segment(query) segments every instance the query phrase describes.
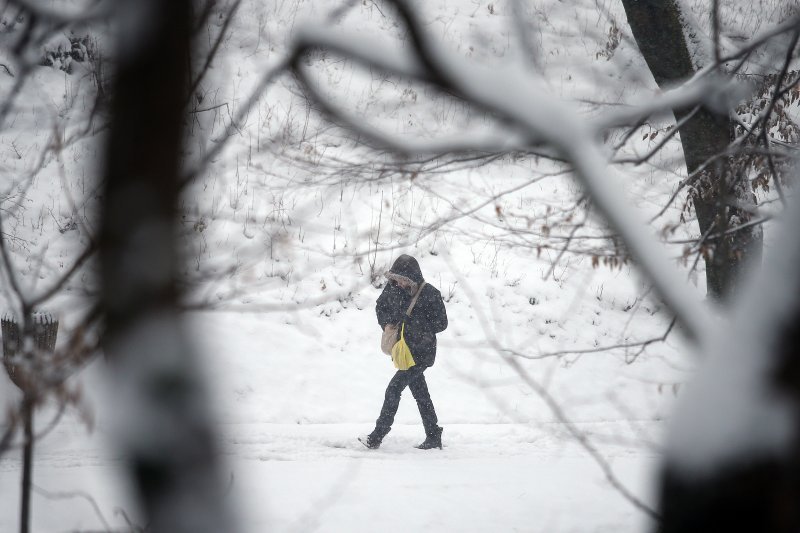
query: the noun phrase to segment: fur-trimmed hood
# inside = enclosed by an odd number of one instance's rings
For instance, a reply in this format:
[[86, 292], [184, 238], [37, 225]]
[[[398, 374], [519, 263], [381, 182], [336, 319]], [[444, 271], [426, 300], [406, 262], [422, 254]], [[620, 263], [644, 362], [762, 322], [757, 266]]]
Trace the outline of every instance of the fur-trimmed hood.
[[421, 270], [417, 261], [414, 257], [404, 254], [397, 258], [390, 269], [390, 273], [407, 278], [416, 284], [421, 284], [424, 280]]

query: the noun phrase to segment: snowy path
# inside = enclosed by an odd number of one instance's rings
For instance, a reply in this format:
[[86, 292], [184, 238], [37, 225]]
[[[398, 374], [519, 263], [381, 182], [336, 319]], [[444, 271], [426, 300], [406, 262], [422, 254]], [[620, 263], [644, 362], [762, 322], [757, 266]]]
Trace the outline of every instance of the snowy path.
[[[407, 392], [400, 404], [395, 427], [379, 450], [366, 450], [355, 439], [370, 430], [393, 369], [373, 351], [374, 325], [368, 312], [348, 307], [328, 320], [311, 312], [295, 316], [305, 327], [290, 327], [257, 316], [229, 314], [199, 315], [197, 329], [221, 440], [227, 479], [232, 480], [230, 497], [238, 509], [243, 531], [418, 532], [648, 532], [647, 518], [612, 488], [599, 467], [554, 418], [545, 405], [513, 376], [502, 361], [461, 349], [445, 337], [437, 365], [426, 373], [444, 431], [445, 450], [418, 451], [412, 447], [424, 438], [417, 408]], [[582, 432], [589, 436], [625, 486], [645, 501], [651, 501], [659, 454], [642, 441], [662, 442], [663, 417], [674, 393], [658, 385], [670, 376], [661, 358], [643, 358], [633, 366], [614, 358], [587, 357], [568, 365], [561, 361], [531, 362], [530, 371], [546, 384]], [[33, 502], [34, 532], [125, 530], [120, 508], [136, 520], [137, 513], [121, 473], [123, 460], [108, 443], [109, 421], [115, 418], [114, 397], [99, 361], [82, 374], [83, 389], [99, 425], [89, 436], [71, 409], [57, 428], [38, 445], [34, 476], [35, 485], [50, 492], [85, 492], [93, 497], [109, 527], [105, 527], [87, 498], [57, 498], [35, 492]], [[17, 531], [20, 466], [18, 449], [0, 458], [0, 533]], [[465, 308], [453, 305], [453, 337], [468, 318], [458, 318]], [[476, 385], [461, 377], [466, 373], [483, 377], [488, 385]], [[351, 348], [336, 345], [344, 331]], [[43, 413], [37, 419], [43, 426], [50, 419]], [[310, 335], [312, 324], [320, 336]]]
[[[239, 442], [235, 469], [244, 474], [238, 488], [247, 494], [267, 494], [259, 509], [257, 497], [249, 502], [252, 523], [268, 525], [280, 531], [307, 531], [318, 525], [321, 531], [642, 531], [643, 519], [627, 502], [609, 492], [609, 485], [585, 453], [559, 436], [553, 438], [552, 428], [537, 429], [513, 425], [457, 425], [446, 428], [445, 450], [424, 452], [412, 448], [421, 438], [419, 426], [399, 426], [377, 452], [360, 448], [351, 437], [364, 427], [339, 424], [326, 426], [261, 426], [248, 442]], [[620, 448], [610, 458], [619, 476], [642, 492], [646, 472], [656, 464], [654, 455]]]
[[[558, 425], [470, 424], [446, 426], [445, 449], [425, 452], [412, 448], [422, 437], [419, 425], [398, 425], [378, 451], [365, 450], [354, 439], [364, 428], [363, 424], [311, 424], [303, 425], [250, 423], [225, 425], [223, 447], [232, 481], [231, 496], [237, 502], [245, 531], [545, 531], [549, 532], [644, 531], [647, 523], [643, 516], [612, 490], [593, 461], [565, 435]], [[118, 507], [133, 511], [119, 476], [121, 458], [111, 456], [102, 442], [102, 430], [89, 437], [73, 424], [65, 424], [44, 440], [36, 459], [35, 484], [45, 490], [82, 491], [92, 495], [111, 527], [121, 527], [125, 521], [113, 510]], [[34, 496], [34, 531], [102, 530], [103, 524], [88, 501], [81, 498], [51, 499], [39, 493]], [[657, 463], [657, 455], [640, 446], [619, 442], [600, 446], [621, 480], [643, 497], [649, 496], [647, 481]], [[14, 531], [17, 526], [19, 459], [12, 454], [0, 460], [0, 531]], [[584, 424], [583, 430], [598, 436], [617, 434], [622, 428], [610, 423]]]

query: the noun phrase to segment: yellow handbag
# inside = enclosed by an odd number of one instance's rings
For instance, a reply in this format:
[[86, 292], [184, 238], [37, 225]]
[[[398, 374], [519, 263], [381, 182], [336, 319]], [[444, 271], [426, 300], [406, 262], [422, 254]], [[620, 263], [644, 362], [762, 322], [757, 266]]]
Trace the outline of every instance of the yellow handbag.
[[405, 324], [403, 323], [400, 334], [400, 340], [396, 342], [391, 351], [391, 355], [394, 366], [399, 370], [407, 370], [416, 364], [413, 358], [413, 356], [404, 338], [404, 328]]

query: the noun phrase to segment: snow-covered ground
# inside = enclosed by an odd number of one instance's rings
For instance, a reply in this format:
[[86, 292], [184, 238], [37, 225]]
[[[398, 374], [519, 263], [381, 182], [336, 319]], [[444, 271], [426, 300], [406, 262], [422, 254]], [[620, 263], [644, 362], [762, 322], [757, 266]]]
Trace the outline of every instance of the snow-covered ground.
[[[221, 436], [220, 446], [231, 485], [230, 494], [246, 530], [310, 531], [405, 531], [412, 527], [422, 531], [587, 531], [629, 531], [641, 531], [647, 518], [613, 490], [600, 467], [534, 393], [509, 371], [499, 356], [478, 346], [484, 335], [469, 318], [469, 305], [454, 303], [448, 307], [452, 326], [442, 335], [438, 363], [426, 373], [444, 432], [445, 450], [419, 451], [412, 447], [424, 438], [415, 404], [406, 390], [394, 429], [378, 451], [365, 450], [354, 437], [372, 429], [392, 368], [389, 360], [376, 347], [378, 330], [371, 305], [370, 289], [361, 310], [353, 305], [326, 316], [314, 308], [277, 318], [275, 314], [197, 313], [191, 317], [198, 345], [202, 347]], [[547, 386], [579, 430], [595, 445], [620, 481], [637, 496], [651, 502], [661, 429], [659, 410], [671, 403], [672, 386], [655, 382], [669, 371], [659, 357], [644, 357], [629, 365], [622, 356], [588, 354], [571, 360], [553, 358], [528, 365], [531, 375]], [[120, 528], [125, 522], [117, 507], [136, 521], [136, 510], [122, 475], [124, 458], [114, 455], [110, 432], [114, 394], [104, 386], [102, 362], [95, 362], [82, 377], [98, 425], [91, 435], [72, 413], [39, 443], [35, 462], [34, 531], [94, 530], [105, 527], [91, 503], [75, 493], [91, 495], [105, 520]], [[13, 530], [16, 523], [20, 461], [17, 452], [0, 458], [0, 490], [3, 494], [0, 530]], [[45, 426], [50, 414], [41, 413], [39, 420]]]
[[[367, 451], [352, 438], [365, 424], [274, 424], [253, 422], [226, 426], [224, 444], [232, 500], [247, 531], [467, 531], [643, 531], [647, 519], [621, 498], [610, 496], [608, 482], [582, 450], [554, 424], [447, 424], [445, 450], [425, 453], [410, 447], [420, 440], [420, 427], [400, 423], [380, 451]], [[135, 516], [126, 491], [120, 487], [121, 460], [110, 456], [98, 437], [89, 441], [71, 432], [69, 424], [64, 424], [49, 437], [36, 459], [33, 531], [98, 531], [109, 525], [121, 529], [126, 523], [118, 507]], [[616, 444], [601, 447], [619, 479], [647, 500], [651, 494], [650, 482], [659, 459], [656, 454], [639, 448]], [[4, 496], [1, 507], [0, 530], [13, 531], [17, 526], [19, 461], [5, 458], [0, 464], [0, 490]], [[614, 423], [580, 425], [589, 432], [616, 431]], [[92, 495], [99, 512], [81, 494]]]
[[[609, 492], [608, 480], [587, 455], [557, 423], [521, 424], [446, 424], [445, 450], [422, 452], [411, 447], [422, 439], [419, 424], [398, 424], [379, 451], [367, 451], [352, 436], [365, 430], [366, 424], [277, 424], [253, 422], [225, 425], [223, 444], [231, 486], [229, 497], [241, 511], [240, 518], [247, 531], [375, 531], [408, 531], [411, 527], [421, 531], [643, 531], [646, 519], [627, 502]], [[101, 436], [90, 439], [67, 423], [62, 425], [44, 441], [35, 466], [34, 531], [98, 530], [104, 527], [103, 520], [119, 528], [125, 524], [118, 507], [136, 516], [128, 494], [120, 488], [122, 461], [110, 455]], [[599, 446], [618, 478], [641, 497], [651, 500], [653, 475], [660, 457], [642, 445], [614, 441], [616, 435], [630, 434], [627, 421], [578, 424], [579, 428], [592, 436], [609, 435], [611, 443]], [[0, 491], [4, 494], [0, 530], [14, 531], [18, 506], [19, 460], [8, 458], [0, 461]], [[637, 421], [640, 430], [652, 429], [652, 423]], [[92, 495], [99, 512], [81, 494]]]

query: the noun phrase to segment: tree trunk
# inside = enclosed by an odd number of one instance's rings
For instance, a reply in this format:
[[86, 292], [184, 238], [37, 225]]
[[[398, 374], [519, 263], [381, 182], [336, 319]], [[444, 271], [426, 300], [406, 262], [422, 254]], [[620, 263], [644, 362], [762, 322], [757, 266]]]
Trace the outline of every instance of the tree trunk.
[[24, 431], [23, 454], [23, 466], [21, 487], [20, 533], [28, 533], [30, 529], [32, 477], [33, 473], [33, 462], [34, 434], [33, 429], [34, 401], [26, 391], [22, 406], [22, 411]]
[[119, 7], [120, 61], [111, 96], [112, 123], [106, 154], [104, 203], [100, 229], [101, 301], [107, 325], [102, 342], [116, 378], [119, 425], [117, 437], [128, 459], [131, 475], [149, 531], [160, 533], [213, 533], [235, 530], [229, 521], [205, 393], [193, 350], [178, 313], [179, 287], [175, 279], [178, 268], [176, 217], [186, 95], [189, 77], [190, 0], [126, 0]]
[[[667, 452], [659, 482], [659, 510], [661, 519], [657, 533], [707, 533], [713, 531], [729, 533], [797, 533], [800, 529], [800, 360], [798, 353], [800, 339], [800, 271], [795, 267], [799, 254], [795, 252], [790, 260], [774, 257], [763, 276], [774, 288], [765, 288], [766, 282], [749, 294], [751, 300], [744, 302], [744, 312], [735, 312], [730, 328], [734, 341], [730, 351], [712, 354], [712, 358], [722, 355], [727, 365], [742, 365], [741, 354], [731, 354], [740, 344], [746, 347], [744, 353], [753, 360], [769, 362], [763, 367], [753, 366], [744, 380], [733, 369], [734, 378], [719, 375], [720, 368], [701, 368], [699, 372], [714, 372], [701, 395], [692, 397], [693, 405], [676, 413], [676, 417], [694, 417], [708, 405], [723, 417], [738, 417], [739, 435], [729, 433], [731, 422], [720, 422], [720, 426], [727, 426], [727, 442], [708, 448], [709, 439], [719, 439], [720, 428], [711, 423], [688, 434], [685, 426], [678, 429], [684, 450], [694, 447], [703, 450], [704, 467], [691, 472], [684, 463], [686, 456]], [[731, 397], [752, 390], [756, 381], [762, 397], [772, 398], [771, 410], [787, 409], [793, 419], [782, 430], [790, 435], [785, 443], [777, 447], [769, 444], [776, 428], [788, 422], [757, 423], [758, 418], [770, 419], [771, 414], [762, 409], [732, 408], [718, 401], [715, 396]], [[791, 212], [781, 231], [795, 239], [798, 215]], [[759, 447], [742, 443], [754, 437], [763, 439]], [[766, 294], [763, 301], [753, 300], [752, 295]], [[787, 253], [785, 240], [783, 245], [775, 254]], [[796, 213], [800, 212], [800, 205], [790, 206]], [[741, 431], [752, 433], [743, 439]], [[774, 262], [784, 263], [775, 269]], [[762, 430], [770, 436], [758, 434]]]
[[[661, 473], [659, 491], [660, 533], [704, 533], [709, 531], [786, 533], [798, 531], [800, 516], [797, 505], [800, 494], [800, 459], [797, 447], [784, 457], [753, 454], [732, 460], [709, 474], [688, 475], [673, 464], [666, 463]], [[729, 117], [717, 115], [707, 109], [702, 109], [681, 128], [680, 135], [688, 173], [708, 164], [690, 191], [701, 234], [713, 236], [739, 224], [749, 221], [752, 215], [728, 205], [733, 200], [756, 204], [746, 179], [736, 180], [736, 158], [729, 155], [707, 162], [719, 154], [725, 153], [732, 139], [732, 125]], [[622, 0], [635, 39], [659, 87], [664, 88], [688, 78], [694, 73], [680, 21], [680, 15], [675, 0]], [[707, 239], [708, 247], [704, 251], [708, 292], [712, 298], [725, 299], [738, 292], [738, 283], [745, 262], [760, 259], [761, 233], [757, 230], [735, 232], [732, 237]], [[768, 388], [788, 397], [797, 405], [800, 377], [796, 347], [800, 337], [800, 305], [795, 305], [791, 313], [776, 324], [776, 342], [763, 341], [766, 353], [752, 356], [768, 357], [776, 363]], [[675, 109], [678, 121], [687, 116], [688, 109]], [[688, 437], [700, 441], [704, 436], [699, 434]]]
[[[680, 134], [687, 170], [689, 174], [706, 165], [689, 190], [698, 222], [701, 235], [708, 236], [701, 249], [705, 260], [708, 296], [722, 300], [735, 293], [744, 266], [748, 261], [756, 262], [760, 259], [762, 243], [760, 227], [756, 227], [740, 230], [727, 237], [717, 237], [729, 229], [751, 220], [752, 214], [730, 205], [735, 200], [754, 205], [756, 201], [742, 168], [730, 154], [717, 157], [726, 153], [733, 136], [733, 126], [730, 117], [717, 114], [703, 107], [681, 127]], [[663, 90], [689, 78], [695, 73], [682, 29], [679, 10], [674, 0], [623, 0], [623, 5], [635, 40], [658, 86]], [[674, 109], [675, 116], [678, 121], [687, 116], [689, 109]]]

